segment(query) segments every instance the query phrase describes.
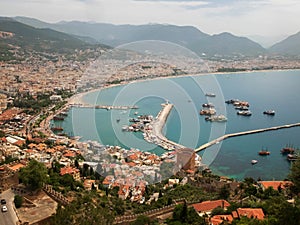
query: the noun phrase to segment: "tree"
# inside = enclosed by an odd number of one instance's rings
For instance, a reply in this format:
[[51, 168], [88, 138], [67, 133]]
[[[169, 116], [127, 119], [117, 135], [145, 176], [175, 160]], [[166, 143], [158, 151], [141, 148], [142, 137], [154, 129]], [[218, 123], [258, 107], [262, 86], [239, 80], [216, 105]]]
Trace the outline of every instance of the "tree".
[[187, 221], [188, 211], [187, 205], [186, 202], [184, 202], [181, 213], [181, 222], [186, 222]]
[[144, 215], [140, 215], [140, 217], [139, 215], [135, 221], [130, 224], [132, 225], [150, 225], [151, 223], [151, 222], [150, 218]]
[[5, 137], [5, 132], [1, 130], [0, 131], [0, 138]]
[[79, 169], [79, 163], [77, 159], [76, 158], [74, 163], [76, 168]]
[[37, 190], [41, 189], [44, 183], [46, 183], [48, 179], [47, 173], [47, 169], [44, 164], [39, 162], [35, 160], [31, 160], [26, 167], [25, 167], [20, 170], [19, 177], [22, 182], [23, 183], [29, 188], [34, 191]]
[[14, 203], [16, 208], [20, 208], [23, 202], [23, 197], [19, 195], [15, 195], [14, 199]]
[[300, 158], [299, 158], [293, 162], [292, 165], [290, 172], [289, 177], [294, 184], [294, 190], [296, 193], [297, 195], [300, 191]]
[[219, 198], [222, 199], [226, 199], [224, 200], [228, 199], [229, 195], [230, 197], [230, 191], [226, 185], [224, 185], [220, 190], [219, 194]]

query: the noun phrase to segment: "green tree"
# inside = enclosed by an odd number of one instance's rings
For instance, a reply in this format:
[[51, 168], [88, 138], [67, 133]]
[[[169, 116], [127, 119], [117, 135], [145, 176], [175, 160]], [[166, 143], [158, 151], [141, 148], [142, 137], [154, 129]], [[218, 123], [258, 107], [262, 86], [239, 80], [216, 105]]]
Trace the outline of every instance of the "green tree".
[[228, 187], [225, 185], [220, 189], [219, 196], [220, 197], [218, 198], [223, 199], [227, 200], [230, 195], [230, 191]]
[[23, 197], [19, 195], [15, 195], [14, 199], [14, 203], [16, 208], [20, 208], [22, 205], [23, 201]]
[[25, 167], [20, 170], [19, 177], [22, 182], [23, 183], [29, 188], [34, 191], [37, 190], [41, 189], [44, 183], [46, 183], [48, 180], [47, 171], [48, 173], [47, 169], [44, 164], [39, 162], [35, 160], [31, 160], [26, 167]]
[[0, 138], [5, 137], [5, 132], [1, 130], [0, 131]]
[[217, 208], [213, 209], [211, 214], [212, 216], [216, 215], [220, 215], [225, 214], [225, 210], [221, 207], [215, 207]]
[[140, 217], [139, 215], [135, 221], [130, 224], [132, 225], [150, 225], [151, 223], [151, 222], [150, 218], [144, 215], [140, 215]]
[[76, 158], [74, 163], [76, 168], [79, 169], [79, 163], [77, 159]]
[[294, 184], [294, 191], [297, 195], [300, 191], [300, 158], [299, 158], [293, 162], [291, 168], [290, 172], [289, 177]]

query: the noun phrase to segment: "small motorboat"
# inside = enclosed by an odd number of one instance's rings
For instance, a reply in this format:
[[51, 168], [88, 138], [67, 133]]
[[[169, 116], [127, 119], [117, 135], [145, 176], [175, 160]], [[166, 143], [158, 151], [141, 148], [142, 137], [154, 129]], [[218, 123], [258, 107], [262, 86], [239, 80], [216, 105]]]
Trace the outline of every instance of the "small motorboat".
[[253, 160], [255, 159], [251, 160], [251, 164], [253, 165], [258, 163], [258, 160]]
[[262, 113], [264, 114], [274, 116], [275, 115], [275, 111], [273, 110], [267, 110]]
[[216, 94], [212, 93], [206, 93], [205, 96], [210, 97], [216, 97]]

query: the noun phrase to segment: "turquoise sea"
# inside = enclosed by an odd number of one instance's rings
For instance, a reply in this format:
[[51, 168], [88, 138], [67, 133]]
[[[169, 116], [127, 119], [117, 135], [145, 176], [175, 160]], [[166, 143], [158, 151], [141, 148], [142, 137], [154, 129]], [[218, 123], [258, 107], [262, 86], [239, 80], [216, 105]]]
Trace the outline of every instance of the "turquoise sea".
[[[175, 105], [168, 119], [164, 131], [168, 138], [191, 148], [195, 148], [208, 141], [223, 135], [223, 134], [300, 122], [300, 69], [291, 71], [277, 71], [242, 73], [226, 74], [217, 74], [150, 80], [128, 84], [90, 93], [84, 96], [84, 102], [100, 105], [136, 105], [140, 108], [136, 110], [110, 110], [83, 108], [72, 108], [67, 118], [62, 122], [54, 122], [63, 127], [67, 134], [81, 136], [83, 140], [95, 140], [107, 145], [118, 145], [129, 148], [133, 148], [162, 154], [165, 150], [144, 141], [141, 133], [134, 133], [122, 132], [122, 126], [129, 124], [128, 119], [135, 116], [134, 114], [151, 114], [155, 116], [161, 108], [161, 104], [167, 100]], [[214, 173], [235, 178], [239, 180], [245, 177], [260, 178], [266, 180], [285, 179], [289, 171], [290, 163], [280, 153], [280, 149], [288, 144], [292, 144], [295, 147], [300, 147], [300, 127], [231, 138], [226, 140], [199, 153], [203, 156], [203, 162], [210, 166]], [[218, 113], [226, 115], [229, 120], [225, 123], [213, 123], [204, 121], [204, 117], [198, 114], [205, 102], [212, 102], [215, 106]], [[238, 116], [233, 106], [224, 103], [229, 99], [238, 99], [248, 101], [252, 112], [252, 117]], [[263, 110], [272, 109], [276, 111], [275, 117], [263, 115]], [[265, 157], [259, 156], [258, 153], [262, 148], [270, 150], [271, 154]], [[216, 94], [215, 98], [205, 96], [209, 91]], [[257, 159], [258, 163], [254, 166], [250, 163], [252, 159]]]

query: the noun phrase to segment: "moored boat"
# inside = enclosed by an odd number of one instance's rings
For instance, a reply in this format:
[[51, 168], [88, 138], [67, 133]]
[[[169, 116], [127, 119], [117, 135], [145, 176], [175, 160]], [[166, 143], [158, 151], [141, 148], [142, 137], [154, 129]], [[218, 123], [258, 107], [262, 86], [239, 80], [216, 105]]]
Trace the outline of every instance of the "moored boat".
[[61, 121], [65, 119], [64, 118], [63, 116], [55, 116], [54, 115], [53, 120], [57, 121]]
[[249, 111], [249, 107], [245, 106], [237, 106], [234, 108], [238, 110]]
[[294, 149], [291, 145], [287, 145], [287, 146], [282, 148], [281, 151], [282, 154], [293, 154], [295, 151], [295, 147]]
[[135, 122], [133, 123], [140, 122], [140, 120], [141, 119], [131, 118], [130, 117], [129, 122]]
[[54, 131], [63, 131], [63, 128], [61, 127], [51, 127], [51, 130]]
[[252, 112], [248, 110], [249, 111], [239, 111], [238, 110], [237, 115], [247, 116], [251, 116], [252, 114]]
[[292, 161], [294, 161], [298, 159], [298, 155], [294, 154], [288, 154], [287, 156], [287, 160]]
[[215, 106], [211, 103], [205, 103], [201, 105], [203, 106], [202, 107], [208, 108], [212, 108]]
[[217, 115], [213, 116], [207, 117], [205, 119], [206, 121], [217, 122], [225, 122], [227, 121], [227, 117], [226, 117], [223, 115]]
[[274, 116], [275, 115], [275, 111], [273, 110], [267, 110], [263, 112], [263, 114], [270, 115]]
[[229, 99], [231, 100], [226, 100], [225, 103], [230, 104], [234, 104], [236, 102], [240, 102], [240, 100], [236, 99]]
[[257, 161], [259, 160], [251, 160], [251, 164], [253, 165], [259, 162]]
[[257, 153], [262, 156], [270, 155], [270, 152], [266, 150], [262, 150]]
[[216, 114], [216, 110], [214, 109], [204, 109], [200, 111], [200, 115], [215, 115]]
[[216, 97], [216, 94], [212, 93], [206, 93], [205, 96], [210, 97]]
[[244, 106], [249, 107], [249, 103], [245, 101], [237, 101], [232, 104], [235, 106]]

